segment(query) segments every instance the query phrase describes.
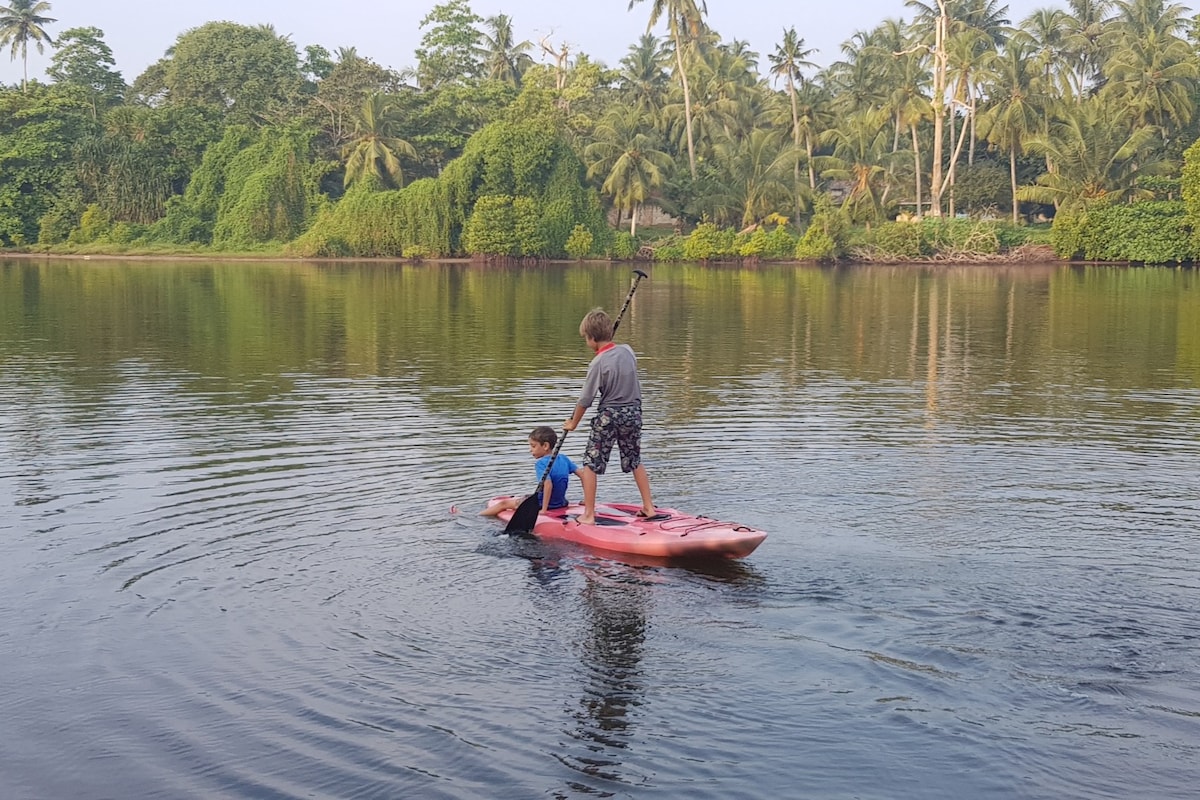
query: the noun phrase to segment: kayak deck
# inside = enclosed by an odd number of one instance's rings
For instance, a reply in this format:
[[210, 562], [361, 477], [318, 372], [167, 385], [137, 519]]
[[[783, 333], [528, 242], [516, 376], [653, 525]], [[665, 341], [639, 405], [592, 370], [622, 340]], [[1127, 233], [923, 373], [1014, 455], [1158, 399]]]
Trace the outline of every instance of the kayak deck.
[[[742, 558], [753, 552], [767, 536], [766, 532], [743, 525], [685, 513], [672, 508], [659, 508], [655, 516], [648, 518], [638, 517], [639, 505], [614, 503], [596, 505], [596, 524], [579, 524], [575, 518], [583, 512], [583, 505], [577, 504], [539, 514], [532, 533], [539, 538], [572, 542], [607, 551], [664, 558]], [[511, 519], [513, 511], [503, 511], [497, 517], [506, 523]], [[509, 498], [501, 496], [490, 499], [489, 505]]]

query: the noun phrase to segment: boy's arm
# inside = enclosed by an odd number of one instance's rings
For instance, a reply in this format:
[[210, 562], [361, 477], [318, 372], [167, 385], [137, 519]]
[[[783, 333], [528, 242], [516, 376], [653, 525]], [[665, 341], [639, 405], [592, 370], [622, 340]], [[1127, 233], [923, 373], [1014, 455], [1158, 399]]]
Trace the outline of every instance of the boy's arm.
[[549, 505], [553, 488], [553, 480], [548, 476], [543, 483], [542, 491], [541, 512], [547, 512]]
[[563, 423], [563, 429], [567, 431], [574, 431], [578, 426], [583, 417], [586, 412], [587, 408], [581, 405], [577, 405], [571, 418], [570, 418]]

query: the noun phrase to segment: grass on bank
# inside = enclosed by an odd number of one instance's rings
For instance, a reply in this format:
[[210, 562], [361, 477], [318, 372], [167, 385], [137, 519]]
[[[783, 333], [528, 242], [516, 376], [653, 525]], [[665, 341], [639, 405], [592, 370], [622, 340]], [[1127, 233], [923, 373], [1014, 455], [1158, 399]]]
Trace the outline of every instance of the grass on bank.
[[[614, 233], [621, 246], [591, 256], [622, 260], [650, 257], [657, 261], [768, 261], [784, 263], [822, 261], [933, 261], [951, 258], [967, 261], [973, 256], [990, 261], [1024, 245], [1051, 245], [1051, 223], [1014, 226], [1007, 222], [960, 219], [932, 219], [892, 222], [870, 227], [835, 224], [818, 218], [803, 235], [784, 225], [763, 225], [753, 230], [739, 232], [704, 223], [681, 235], [673, 225], [660, 225], [640, 227], [635, 238], [625, 229]], [[292, 260], [297, 256], [288, 243], [272, 242], [253, 247], [219, 249], [198, 243], [178, 244], [140, 240], [114, 242], [102, 237], [90, 242], [67, 242], [1, 249], [6, 252], [69, 256], [208, 257]]]

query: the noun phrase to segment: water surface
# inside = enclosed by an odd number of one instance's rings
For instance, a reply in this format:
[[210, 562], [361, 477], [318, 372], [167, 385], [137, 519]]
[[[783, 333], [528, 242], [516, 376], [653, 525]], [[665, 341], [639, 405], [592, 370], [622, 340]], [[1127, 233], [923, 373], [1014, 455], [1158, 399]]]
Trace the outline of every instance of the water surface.
[[[534, 478], [524, 441], [530, 427], [568, 416], [589, 355], [575, 331], [590, 306], [620, 307], [630, 269], [610, 265], [498, 269], [466, 265], [179, 263], [0, 260], [0, 715], [0, 796], [17, 798], [290, 797], [1182, 797], [1200, 778], [1200, 283], [1192, 270], [1066, 267], [841, 268], [653, 266], [620, 329], [644, 368], [647, 464], [659, 503], [765, 528], [771, 536], [747, 561], [710, 566], [629, 564], [590, 552], [506, 539], [474, 514], [493, 493], [527, 491]], [[615, 467], [600, 483], [601, 499], [630, 500], [637, 492]]]

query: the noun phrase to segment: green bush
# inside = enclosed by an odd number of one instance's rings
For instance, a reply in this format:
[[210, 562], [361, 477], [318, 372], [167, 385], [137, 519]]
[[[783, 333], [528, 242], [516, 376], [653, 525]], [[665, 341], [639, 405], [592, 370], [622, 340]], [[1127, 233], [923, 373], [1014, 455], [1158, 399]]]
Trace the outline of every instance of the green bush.
[[839, 256], [837, 244], [832, 236], [822, 228], [810, 226], [803, 237], [798, 241], [795, 251], [795, 258], [800, 261], [830, 262], [836, 260]]
[[69, 234], [68, 239], [69, 244], [87, 244], [106, 238], [111, 226], [111, 221], [107, 213], [97, 204], [90, 204], [81, 216], [79, 226]]
[[797, 239], [783, 224], [778, 224], [766, 237], [765, 257], [772, 259], [791, 259], [794, 255]]
[[574, 259], [581, 259], [589, 255], [592, 251], [593, 235], [583, 224], [577, 224], [568, 238], [565, 247], [567, 255]]
[[684, 241], [675, 237], [673, 237], [660, 244], [655, 246], [653, 255], [654, 261], [669, 262], [685, 261]]
[[884, 258], [917, 259], [929, 256], [932, 252], [929, 241], [925, 235], [925, 228], [922, 224], [905, 221], [884, 223], [875, 229], [872, 243], [875, 251]]
[[1081, 206], [1064, 206], [1057, 211], [1051, 226], [1051, 243], [1056, 255], [1060, 258], [1070, 260], [1083, 258], [1084, 250], [1084, 234], [1087, 223], [1087, 217], [1086, 210]]
[[640, 248], [639, 240], [633, 235], [626, 231], [622, 231], [615, 234], [612, 238], [610, 252], [611, 257], [618, 260], [630, 260], [634, 258]]
[[1186, 202], [1153, 200], [1124, 204], [1092, 203], [1087, 206], [1061, 210], [1056, 216], [1052, 231], [1052, 242], [1059, 257], [1101, 261], [1126, 261], [1151, 264], [1190, 262], [1196, 257], [1194, 229]]
[[848, 252], [849, 232], [849, 223], [845, 214], [826, 196], [820, 196], [815, 203], [815, 212], [809, 226], [795, 246], [795, 259], [803, 261], [829, 262], [842, 257]]
[[683, 242], [683, 255], [686, 260], [693, 261], [708, 261], [730, 256], [736, 254], [735, 245], [736, 232], [728, 229], [720, 229], [715, 224], [706, 222], [697, 226]]
[[739, 236], [739, 242], [737, 246], [738, 254], [744, 258], [760, 258], [765, 255], [767, 248], [767, 232], [760, 226], [755, 229], [752, 234], [745, 237]]

